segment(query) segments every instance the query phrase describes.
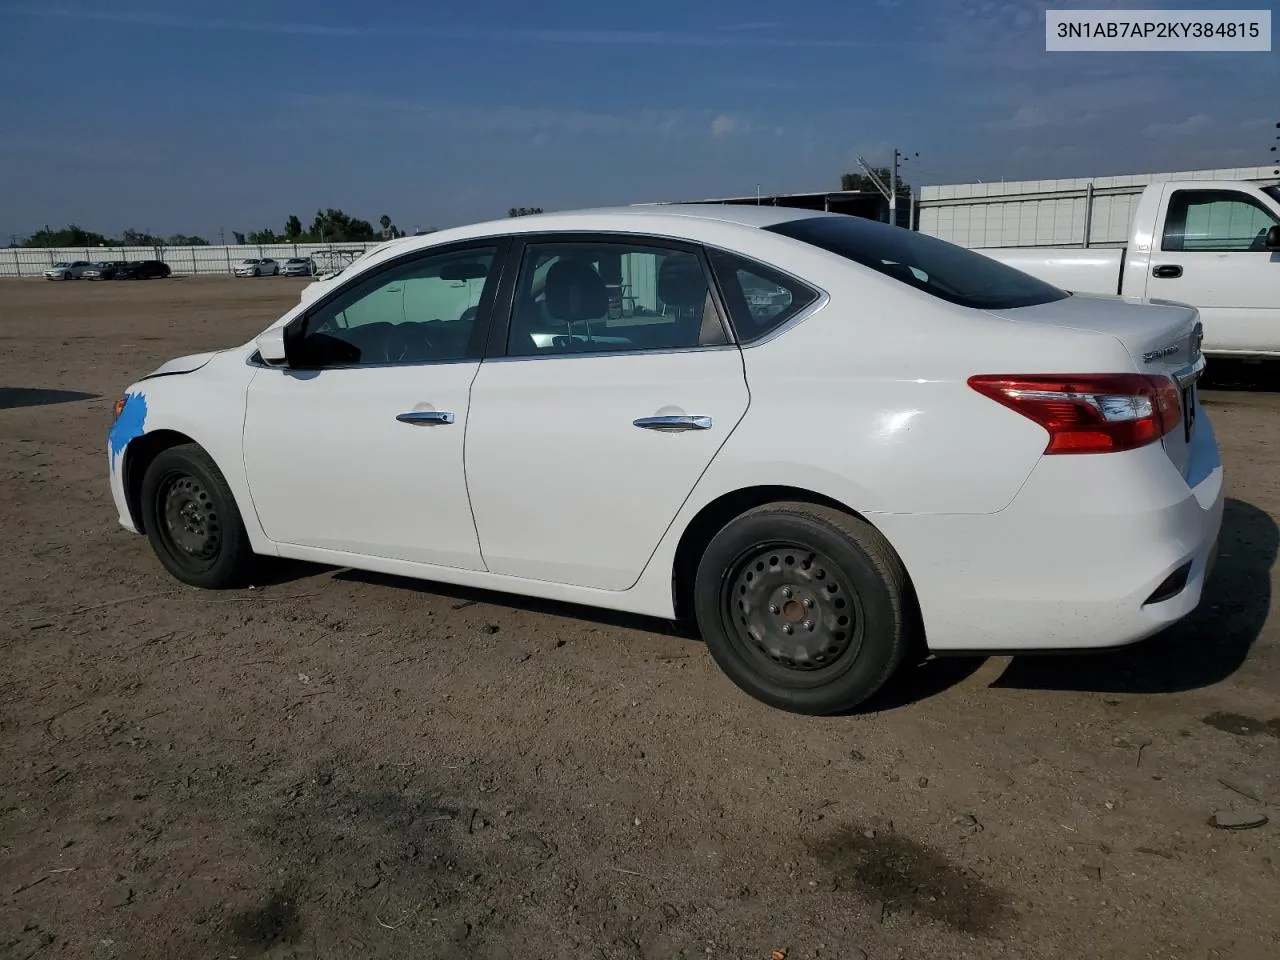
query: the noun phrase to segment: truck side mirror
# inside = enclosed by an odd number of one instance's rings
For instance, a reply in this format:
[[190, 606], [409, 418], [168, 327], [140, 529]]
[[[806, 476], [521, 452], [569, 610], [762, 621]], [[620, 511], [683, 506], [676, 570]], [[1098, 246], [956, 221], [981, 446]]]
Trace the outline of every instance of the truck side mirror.
[[1265, 239], [1265, 247], [1269, 250], [1280, 250], [1280, 225], [1273, 225], [1268, 229]]

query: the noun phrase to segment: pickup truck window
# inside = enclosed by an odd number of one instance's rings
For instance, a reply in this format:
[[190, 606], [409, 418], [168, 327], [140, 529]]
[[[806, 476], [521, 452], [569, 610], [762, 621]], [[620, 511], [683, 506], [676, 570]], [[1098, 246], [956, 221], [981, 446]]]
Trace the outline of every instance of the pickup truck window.
[[1265, 235], [1270, 227], [1277, 224], [1277, 219], [1255, 198], [1235, 190], [1176, 190], [1169, 203], [1162, 240], [1162, 251], [1191, 252], [1266, 252]]
[[963, 306], [979, 309], [1008, 309], [1052, 302], [1070, 297], [1070, 293], [988, 257], [925, 234], [858, 217], [837, 215], [794, 220], [764, 229], [813, 245], [879, 272], [940, 299]]

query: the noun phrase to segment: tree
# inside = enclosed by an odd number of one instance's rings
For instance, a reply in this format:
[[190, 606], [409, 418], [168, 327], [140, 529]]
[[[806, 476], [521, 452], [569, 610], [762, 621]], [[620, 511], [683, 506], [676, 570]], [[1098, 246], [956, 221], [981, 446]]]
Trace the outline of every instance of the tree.
[[85, 230], [74, 224], [55, 231], [47, 226], [33, 234], [21, 244], [25, 247], [43, 247], [47, 248], [68, 247], [82, 247], [103, 246], [112, 243], [104, 235]]
[[166, 243], [162, 238], [131, 228], [124, 231], [120, 240], [120, 245], [134, 247], [149, 247], [162, 246]]
[[232, 231], [235, 244], [240, 245], [244, 245], [246, 242], [245, 234], [237, 231]]
[[541, 207], [511, 207], [508, 212], [508, 216], [512, 218], [522, 216], [540, 214], [544, 212]]
[[179, 233], [171, 236], [165, 241], [168, 246], [204, 246], [209, 245], [209, 241], [197, 235], [187, 235]]
[[[841, 190], [849, 191], [860, 190], [879, 194], [879, 189], [870, 177], [863, 173], [844, 173], [841, 177]], [[872, 167], [871, 169], [884, 184], [887, 189], [890, 182], [891, 172], [888, 167]], [[898, 196], [907, 197], [911, 195], [911, 187], [905, 180], [899, 179], [896, 188]]]
[[383, 214], [379, 219], [383, 237], [389, 239], [395, 239], [405, 235], [391, 220], [388, 214]]
[[248, 243], [261, 245], [266, 244], [274, 244], [284, 242], [285, 238], [277, 235], [270, 228], [265, 228], [261, 230], [249, 233], [248, 238]]
[[299, 218], [295, 215], [291, 214], [286, 221], [285, 230], [285, 239], [292, 242], [298, 242], [303, 234], [302, 224]]
[[334, 208], [328, 208], [322, 211], [318, 210], [311, 227], [311, 233], [320, 242], [356, 242], [377, 240], [378, 236], [373, 226], [369, 222], [351, 217], [342, 210]]

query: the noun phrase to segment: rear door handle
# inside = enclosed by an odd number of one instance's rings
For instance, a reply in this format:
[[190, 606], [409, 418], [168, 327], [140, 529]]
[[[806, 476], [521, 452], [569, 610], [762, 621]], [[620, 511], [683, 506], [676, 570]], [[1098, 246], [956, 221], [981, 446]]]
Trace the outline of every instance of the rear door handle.
[[1181, 276], [1183, 271], [1181, 265], [1158, 265], [1152, 269], [1152, 275], [1157, 278], [1176, 278]]
[[670, 432], [677, 432], [695, 429], [700, 430], [711, 429], [713, 421], [710, 416], [652, 416], [639, 418], [633, 421], [633, 425], [642, 428]]
[[401, 422], [415, 424], [454, 424], [455, 416], [452, 412], [442, 411], [411, 411], [397, 415], [396, 419]]

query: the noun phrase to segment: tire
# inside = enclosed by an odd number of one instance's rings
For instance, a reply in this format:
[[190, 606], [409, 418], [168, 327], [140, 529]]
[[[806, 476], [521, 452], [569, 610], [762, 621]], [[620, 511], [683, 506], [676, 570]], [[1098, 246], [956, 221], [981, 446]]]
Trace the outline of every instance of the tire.
[[244, 584], [252, 570], [254, 557], [234, 497], [221, 471], [204, 450], [196, 444], [184, 444], [162, 450], [145, 470], [142, 482], [143, 528], [160, 562], [176, 579], [193, 586], [215, 590]]
[[868, 523], [835, 509], [799, 502], [780, 502], [757, 507], [735, 518], [714, 536], [700, 560], [694, 586], [694, 609], [699, 629], [711, 655], [733, 683], [758, 700], [792, 713], [824, 715], [852, 710], [875, 694], [898, 668], [911, 648], [916, 621], [911, 590], [903, 564], [884, 537]]

